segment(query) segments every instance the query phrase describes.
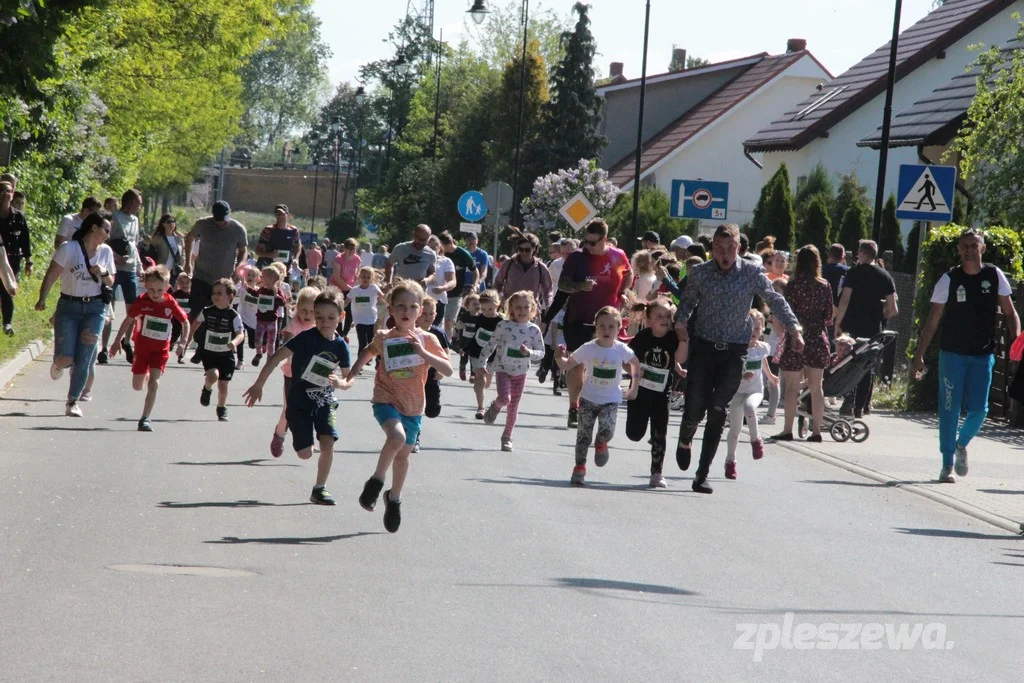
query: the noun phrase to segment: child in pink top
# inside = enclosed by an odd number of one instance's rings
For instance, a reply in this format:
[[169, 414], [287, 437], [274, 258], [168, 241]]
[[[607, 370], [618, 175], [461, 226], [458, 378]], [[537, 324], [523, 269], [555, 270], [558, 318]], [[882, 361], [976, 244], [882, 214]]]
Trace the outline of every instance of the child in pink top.
[[[295, 316], [282, 332], [281, 339], [283, 343], [304, 331], [315, 328], [314, 303], [320, 292], [312, 287], [307, 287], [299, 290]], [[273, 457], [282, 457], [287, 427], [286, 411], [287, 407], [287, 398], [292, 378], [291, 357], [284, 360], [281, 367], [284, 375], [284, 396], [281, 413], [273, 435], [270, 450]]]

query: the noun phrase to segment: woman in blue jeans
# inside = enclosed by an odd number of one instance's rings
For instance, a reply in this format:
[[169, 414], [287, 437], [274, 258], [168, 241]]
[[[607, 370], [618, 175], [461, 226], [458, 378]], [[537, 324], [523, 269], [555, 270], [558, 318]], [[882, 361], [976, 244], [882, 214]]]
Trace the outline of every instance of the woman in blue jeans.
[[101, 297], [101, 285], [112, 286], [115, 278], [115, 265], [113, 251], [105, 243], [111, 229], [109, 212], [101, 211], [86, 218], [71, 240], [61, 244], [54, 253], [40, 288], [39, 299], [35, 307], [39, 312], [45, 310], [48, 293], [57, 279], [61, 278], [61, 292], [53, 322], [55, 335], [54, 358], [50, 373], [52, 379], [58, 380], [67, 368], [72, 368], [66, 408], [66, 416], [81, 417], [82, 412], [78, 404], [96, 357], [96, 350], [104, 324], [106, 306]]

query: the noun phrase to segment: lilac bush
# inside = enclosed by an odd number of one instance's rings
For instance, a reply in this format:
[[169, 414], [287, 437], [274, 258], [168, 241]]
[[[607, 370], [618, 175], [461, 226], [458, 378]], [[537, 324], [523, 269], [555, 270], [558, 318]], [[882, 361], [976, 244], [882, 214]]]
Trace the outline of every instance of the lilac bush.
[[572, 230], [559, 213], [559, 209], [579, 192], [583, 193], [601, 216], [612, 209], [621, 190], [609, 181], [607, 172], [599, 167], [596, 160], [580, 159], [575, 167], [548, 174], [537, 179], [534, 184], [531, 196], [522, 200], [521, 207], [525, 228], [535, 232], [543, 229]]

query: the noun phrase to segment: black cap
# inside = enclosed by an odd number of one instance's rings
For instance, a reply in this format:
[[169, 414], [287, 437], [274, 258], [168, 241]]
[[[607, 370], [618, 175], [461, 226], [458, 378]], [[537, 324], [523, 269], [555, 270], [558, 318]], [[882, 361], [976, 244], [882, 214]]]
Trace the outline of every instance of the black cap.
[[283, 204], [277, 204], [274, 209], [275, 213], [279, 210], [280, 210], [287, 214], [290, 214], [290, 212], [287, 205]]
[[646, 231], [640, 239], [640, 241], [650, 241], [660, 245], [660, 236], [657, 232], [653, 231]]
[[214, 219], [218, 221], [225, 220], [231, 212], [231, 208], [227, 201], [219, 200], [212, 206], [212, 214]]

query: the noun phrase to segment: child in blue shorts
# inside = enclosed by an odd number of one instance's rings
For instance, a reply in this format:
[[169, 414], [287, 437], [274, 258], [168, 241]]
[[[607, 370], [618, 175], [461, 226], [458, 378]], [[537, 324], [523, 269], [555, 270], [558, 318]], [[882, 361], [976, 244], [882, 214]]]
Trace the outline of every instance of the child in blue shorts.
[[425, 385], [430, 368], [445, 377], [451, 376], [453, 369], [449, 359], [434, 335], [417, 329], [417, 319], [421, 316], [424, 291], [420, 285], [412, 281], [396, 280], [389, 294], [389, 312], [394, 322], [393, 329], [380, 331], [360, 355], [348, 374], [349, 381], [357, 376], [362, 367], [375, 357], [381, 359], [377, 366], [372, 400], [374, 416], [387, 436], [374, 475], [367, 481], [359, 498], [360, 506], [369, 511], [374, 510], [389, 469], [392, 473], [392, 488], [384, 493], [384, 526], [391, 534], [398, 530], [401, 521], [400, 498], [409, 467], [409, 457], [417, 440], [426, 403]]

